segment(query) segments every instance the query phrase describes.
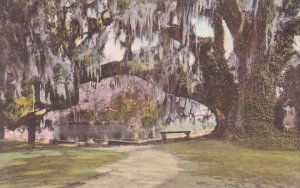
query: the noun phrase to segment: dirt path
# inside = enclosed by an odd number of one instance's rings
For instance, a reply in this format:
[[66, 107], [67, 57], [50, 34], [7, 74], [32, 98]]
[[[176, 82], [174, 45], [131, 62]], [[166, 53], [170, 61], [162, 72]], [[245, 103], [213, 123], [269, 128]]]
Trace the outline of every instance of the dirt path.
[[85, 184], [79, 187], [86, 188], [125, 188], [129, 187], [132, 188], [152, 188], [164, 183], [168, 180], [176, 176], [181, 170], [178, 166], [177, 162], [174, 156], [170, 154], [160, 151], [155, 150], [150, 147], [134, 147], [124, 147], [114, 148], [111, 150], [117, 151], [124, 152], [128, 153], [129, 157], [116, 163], [105, 166], [98, 169], [97, 170], [101, 175], [96, 179], [89, 181]]

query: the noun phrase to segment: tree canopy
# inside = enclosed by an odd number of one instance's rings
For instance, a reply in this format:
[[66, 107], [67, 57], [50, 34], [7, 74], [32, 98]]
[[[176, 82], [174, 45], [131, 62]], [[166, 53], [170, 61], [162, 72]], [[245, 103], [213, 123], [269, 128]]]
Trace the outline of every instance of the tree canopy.
[[[295, 37], [300, 35], [299, 1], [295, 0], [268, 1], [264, 0], [157, 0], [88, 0], [84, 1], [74, 0], [35, 0], [21, 1], [1, 0], [0, 15], [1, 20], [0, 31], [0, 121], [11, 130], [23, 125], [29, 126], [33, 122], [38, 121], [49, 111], [68, 108], [78, 103], [79, 85], [91, 81], [98, 83], [105, 78], [121, 75], [130, 75], [137, 76], [162, 87], [166, 93], [191, 99], [206, 105], [216, 115], [218, 124], [214, 134], [220, 136], [238, 137], [260, 135], [280, 134], [287, 121], [292, 123], [292, 126], [300, 128], [299, 76], [294, 72], [299, 72], [299, 51], [294, 46]], [[225, 56], [225, 25], [232, 36], [233, 47], [229, 57]], [[202, 36], [197, 25], [202, 20], [206, 20], [213, 32], [213, 36]], [[280, 116], [279, 112], [286, 112], [285, 116]], [[288, 116], [292, 109], [294, 115]], [[294, 88], [288, 87], [294, 83]]]

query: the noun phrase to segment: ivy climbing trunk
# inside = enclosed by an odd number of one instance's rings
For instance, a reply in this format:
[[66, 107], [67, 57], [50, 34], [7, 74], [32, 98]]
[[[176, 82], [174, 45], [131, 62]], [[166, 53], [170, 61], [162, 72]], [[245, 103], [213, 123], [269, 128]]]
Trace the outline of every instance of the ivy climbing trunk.
[[237, 120], [235, 126], [243, 129], [242, 131], [248, 136], [252, 136], [261, 134], [270, 128], [274, 129], [274, 109], [276, 102], [276, 74], [272, 69], [270, 61], [270, 55], [266, 42], [268, 39], [266, 36], [266, 30], [268, 22], [268, 8], [273, 2], [259, 1], [257, 12], [252, 14], [252, 19], [245, 19], [242, 30], [238, 35], [237, 39], [235, 42], [235, 50], [239, 58], [240, 67], [239, 68], [239, 97], [238, 108], [239, 110]]
[[257, 135], [261, 133], [262, 130], [261, 127], [265, 127], [262, 129], [273, 127], [274, 119], [274, 109], [276, 102], [275, 86], [276, 87], [274, 76], [268, 69], [268, 66], [262, 66], [259, 71], [258, 69], [255, 74], [249, 76], [245, 82], [245, 88], [241, 92], [241, 96], [244, 100], [242, 108], [242, 115], [243, 123], [249, 136]]

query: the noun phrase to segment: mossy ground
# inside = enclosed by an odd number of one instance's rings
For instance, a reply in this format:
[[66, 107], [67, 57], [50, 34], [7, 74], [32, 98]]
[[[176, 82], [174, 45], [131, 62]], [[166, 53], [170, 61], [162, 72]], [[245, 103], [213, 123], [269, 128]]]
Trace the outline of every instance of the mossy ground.
[[300, 183], [300, 151], [268, 151], [249, 149], [235, 143], [227, 141], [215, 140], [192, 140], [194, 141], [187, 142], [175, 143], [157, 146], [158, 149], [173, 153], [175, 155], [179, 158], [179, 164], [184, 170], [178, 176], [160, 187], [166, 188], [171, 187], [173, 188], [180, 187], [299, 187]]
[[125, 157], [124, 154], [99, 150], [100, 149], [67, 147], [48, 145], [44, 145], [38, 144], [34, 150], [28, 150], [26, 143], [20, 142], [16, 142], [0, 141], [0, 188], [21, 187], [37, 187], [44, 186], [55, 187], [70, 184], [83, 182], [90, 178], [97, 176], [96, 168], [98, 168], [102, 165], [115, 162]]

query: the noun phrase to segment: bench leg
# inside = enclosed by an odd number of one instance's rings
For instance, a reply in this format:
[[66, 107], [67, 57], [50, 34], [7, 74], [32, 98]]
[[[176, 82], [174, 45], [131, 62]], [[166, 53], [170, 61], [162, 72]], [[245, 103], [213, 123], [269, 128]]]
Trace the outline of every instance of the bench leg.
[[186, 138], [189, 139], [190, 139], [190, 133], [186, 133]]
[[163, 144], [164, 143], [166, 143], [166, 134], [163, 134], [162, 132], [161, 136]]

